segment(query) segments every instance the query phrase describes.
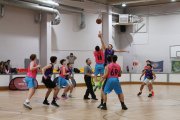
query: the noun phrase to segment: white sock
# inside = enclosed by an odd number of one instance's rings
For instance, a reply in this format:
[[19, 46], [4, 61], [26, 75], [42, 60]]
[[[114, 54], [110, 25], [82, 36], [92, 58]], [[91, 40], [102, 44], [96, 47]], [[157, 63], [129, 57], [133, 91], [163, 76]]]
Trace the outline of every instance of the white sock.
[[25, 102], [28, 103], [31, 101], [28, 99], [27, 98]]

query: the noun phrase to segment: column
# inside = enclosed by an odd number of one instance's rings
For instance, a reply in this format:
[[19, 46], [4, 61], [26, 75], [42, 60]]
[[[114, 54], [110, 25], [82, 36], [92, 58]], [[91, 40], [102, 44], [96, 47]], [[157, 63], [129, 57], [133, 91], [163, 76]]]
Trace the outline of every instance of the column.
[[108, 7], [108, 13], [109, 14], [105, 13], [102, 15], [103, 21], [102, 29], [103, 35], [103, 40], [105, 41], [106, 45], [109, 45], [107, 44], [112, 43], [112, 17], [111, 10], [112, 12], [111, 7]]
[[42, 67], [46, 65], [50, 62], [49, 59], [51, 55], [51, 16], [49, 14], [43, 13], [42, 15], [42, 19], [40, 29], [40, 63]]

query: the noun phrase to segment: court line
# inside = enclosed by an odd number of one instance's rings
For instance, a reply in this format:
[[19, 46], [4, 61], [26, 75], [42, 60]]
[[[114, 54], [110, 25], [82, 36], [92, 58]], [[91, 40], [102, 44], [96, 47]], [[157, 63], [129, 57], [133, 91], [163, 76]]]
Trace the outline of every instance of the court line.
[[[111, 113], [107, 113], [107, 114], [103, 115], [103, 118], [104, 120], [108, 120], [108, 118], [106, 118], [108, 115], [112, 115], [113, 116], [113, 114], [116, 114], [117, 116], [119, 116], [117, 119], [117, 120], [121, 119], [119, 117], [129, 118], [128, 117], [118, 114], [117, 112], [111, 112]], [[116, 118], [115, 119], [116, 119]]]
[[[58, 119], [53, 117], [45, 116], [44, 115], [38, 115], [38, 114], [29, 114], [29, 113], [24, 113], [20, 111], [10, 111], [10, 110], [3, 110], [4, 109], [0, 110], [0, 111], [6, 112], [6, 113], [12, 113], [13, 114], [21, 115], [22, 116], [22, 115], [27, 115], [27, 116], [36, 116], [36, 117], [43, 117], [43, 118], [53, 119], [53, 120], [63, 120], [63, 119]], [[1, 108], [0, 108], [1, 109]]]

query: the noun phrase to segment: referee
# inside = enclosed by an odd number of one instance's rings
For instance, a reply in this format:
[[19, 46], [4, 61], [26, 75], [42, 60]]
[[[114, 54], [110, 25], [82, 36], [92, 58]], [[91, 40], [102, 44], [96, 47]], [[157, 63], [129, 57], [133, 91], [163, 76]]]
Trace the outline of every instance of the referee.
[[84, 68], [84, 78], [87, 88], [87, 89], [84, 96], [84, 100], [89, 100], [90, 98], [89, 99], [89, 95], [90, 93], [93, 100], [98, 100], [96, 97], [95, 93], [94, 93], [92, 84], [91, 80], [93, 76], [93, 72], [91, 66], [90, 66], [92, 62], [91, 61], [89, 57], [87, 60], [86, 58], [86, 64], [87, 64]]

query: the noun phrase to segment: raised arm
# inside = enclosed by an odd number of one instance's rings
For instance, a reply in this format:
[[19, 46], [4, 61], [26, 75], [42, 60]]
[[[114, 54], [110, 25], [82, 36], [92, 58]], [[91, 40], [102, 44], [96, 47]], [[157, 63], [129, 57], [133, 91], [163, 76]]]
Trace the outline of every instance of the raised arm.
[[103, 39], [101, 31], [99, 31], [98, 37], [99, 37], [101, 42], [102, 48], [103, 49], [105, 50], [106, 48], [106, 46], [103, 40]]

